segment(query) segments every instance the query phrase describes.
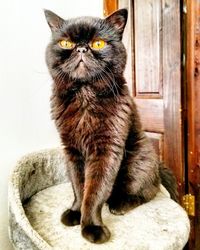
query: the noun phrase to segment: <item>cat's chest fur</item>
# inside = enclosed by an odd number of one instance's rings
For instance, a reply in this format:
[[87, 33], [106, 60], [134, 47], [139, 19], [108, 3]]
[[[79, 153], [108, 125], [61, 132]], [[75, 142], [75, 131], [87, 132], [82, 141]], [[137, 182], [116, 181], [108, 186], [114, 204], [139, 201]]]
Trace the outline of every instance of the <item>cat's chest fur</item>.
[[79, 92], [75, 94], [73, 98], [70, 102], [66, 104], [65, 101], [57, 103], [55, 110], [60, 111], [56, 119], [54, 118], [56, 122], [57, 127], [65, 144], [70, 144], [76, 147], [82, 147], [84, 143], [90, 140], [96, 132], [100, 126], [101, 120], [97, 114], [100, 112], [101, 107], [98, 102], [95, 94], [88, 87], [83, 87]]
[[66, 147], [74, 147], [85, 154], [89, 147], [92, 151], [92, 146], [99, 145], [100, 142], [104, 141], [107, 143], [116, 143], [116, 140], [121, 145], [127, 136], [129, 125], [129, 118], [131, 110], [131, 102], [129, 97], [120, 99], [120, 96], [116, 99], [111, 97], [99, 97], [97, 93], [93, 91], [89, 87], [85, 86], [78, 91], [68, 102], [66, 98], [62, 100], [55, 96], [53, 99], [52, 108], [53, 118], [55, 121], [63, 142]]
[[80, 92], [76, 94], [76, 99], [74, 104], [72, 103], [71, 105], [76, 105], [74, 106], [78, 108], [77, 109], [75, 113], [74, 111], [74, 115], [72, 115], [71, 119], [70, 119], [73, 124], [73, 131], [81, 136], [82, 136], [82, 133], [90, 133], [94, 130], [91, 129], [91, 124], [98, 121], [99, 119], [93, 115], [92, 115], [97, 105], [96, 97], [94, 93], [89, 89], [85, 88], [82, 88]]

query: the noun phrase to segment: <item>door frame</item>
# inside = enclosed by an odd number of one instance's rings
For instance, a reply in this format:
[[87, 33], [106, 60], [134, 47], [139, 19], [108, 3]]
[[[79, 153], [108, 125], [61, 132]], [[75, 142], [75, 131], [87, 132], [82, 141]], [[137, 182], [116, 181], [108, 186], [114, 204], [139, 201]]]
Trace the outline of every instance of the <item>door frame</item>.
[[191, 194], [195, 196], [195, 216], [190, 216], [191, 228], [190, 240], [189, 241], [188, 248], [192, 250], [200, 250], [200, 110], [200, 63], [200, 0], [183, 0], [183, 38], [182, 36], [183, 44], [183, 60], [185, 57], [185, 65], [183, 73], [184, 84], [185, 88], [185, 120], [186, 124], [185, 128], [186, 152], [185, 154], [186, 158], [186, 192]]

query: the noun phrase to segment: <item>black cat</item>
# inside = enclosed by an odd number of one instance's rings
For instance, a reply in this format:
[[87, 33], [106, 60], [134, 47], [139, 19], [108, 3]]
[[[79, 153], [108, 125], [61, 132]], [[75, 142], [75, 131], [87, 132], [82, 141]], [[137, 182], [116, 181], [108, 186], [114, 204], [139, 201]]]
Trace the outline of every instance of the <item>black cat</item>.
[[63, 214], [61, 219], [64, 224], [71, 226], [81, 224], [82, 235], [91, 242], [102, 243], [110, 239], [110, 233], [107, 227], [102, 223], [101, 212], [103, 204], [107, 203], [111, 212], [115, 214], [123, 214], [138, 205], [151, 200], [159, 190], [161, 181], [170, 192], [172, 198], [176, 201], [176, 182], [172, 173], [159, 162], [152, 146], [142, 130], [136, 107], [129, 93], [123, 74], [126, 62], [126, 52], [121, 40], [127, 19], [127, 9], [121, 9], [104, 19], [89, 17], [82, 17], [68, 20], [64, 20], [50, 11], [45, 11], [47, 21], [52, 31], [52, 39], [47, 49], [46, 59], [49, 70], [54, 82], [51, 102], [52, 106], [52, 114], [65, 149], [65, 154], [68, 162], [67, 166], [75, 197], [72, 207]]

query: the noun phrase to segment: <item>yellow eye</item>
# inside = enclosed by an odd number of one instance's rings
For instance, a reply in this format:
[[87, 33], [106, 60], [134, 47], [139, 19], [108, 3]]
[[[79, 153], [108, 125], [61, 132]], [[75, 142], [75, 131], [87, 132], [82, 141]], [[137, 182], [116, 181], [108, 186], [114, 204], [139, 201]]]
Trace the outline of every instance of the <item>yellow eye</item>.
[[59, 42], [59, 46], [64, 49], [73, 49], [75, 47], [75, 43], [72, 42], [68, 40], [60, 40]]
[[101, 49], [105, 47], [106, 43], [105, 41], [101, 39], [96, 39], [98, 40], [94, 40], [91, 45], [92, 48], [97, 50]]

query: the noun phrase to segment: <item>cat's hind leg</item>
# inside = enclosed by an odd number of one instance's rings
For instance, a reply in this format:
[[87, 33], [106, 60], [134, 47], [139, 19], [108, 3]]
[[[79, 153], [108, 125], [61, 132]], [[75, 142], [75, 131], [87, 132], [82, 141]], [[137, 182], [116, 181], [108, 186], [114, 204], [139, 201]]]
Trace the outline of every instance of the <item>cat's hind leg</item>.
[[124, 214], [134, 208], [140, 205], [153, 199], [159, 190], [160, 179], [159, 174], [159, 162], [153, 148], [146, 138], [142, 138], [144, 139], [140, 142], [136, 151], [127, 151], [122, 162], [112, 193], [107, 202], [109, 206], [110, 211], [114, 214]]
[[129, 193], [118, 191], [120, 192], [112, 193], [107, 202], [108, 206], [111, 213], [117, 215], [123, 215], [136, 207], [146, 202], [142, 196], [133, 195], [127, 194]]
[[[113, 191], [117, 193], [112, 193], [107, 202], [110, 212], [116, 215], [123, 215], [133, 209], [140, 205], [141, 205], [153, 199], [158, 191], [158, 189], [157, 185], [151, 185], [151, 188], [150, 186], [145, 188], [137, 193], [132, 193], [131, 195], [129, 191], [126, 192], [125, 190], [121, 192], [121, 190], [117, 191], [117, 190]], [[150, 193], [149, 190], [149, 189], [151, 189]], [[148, 192], [148, 195], [145, 194]]]

